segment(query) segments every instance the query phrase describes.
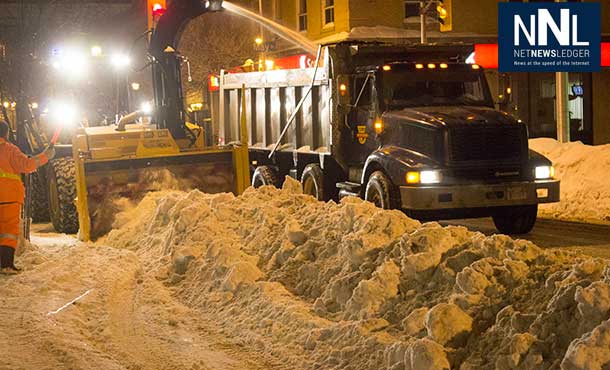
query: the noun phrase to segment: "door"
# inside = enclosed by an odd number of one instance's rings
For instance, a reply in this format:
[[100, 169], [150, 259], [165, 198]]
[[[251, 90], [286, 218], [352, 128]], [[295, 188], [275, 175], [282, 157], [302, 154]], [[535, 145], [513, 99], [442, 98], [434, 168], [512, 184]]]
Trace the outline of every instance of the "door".
[[350, 111], [348, 115], [348, 124], [352, 133], [351, 142], [349, 146], [348, 161], [352, 164], [360, 164], [364, 163], [369, 154], [378, 147], [376, 136], [373, 125], [377, 115], [374, 96], [375, 92], [374, 85], [375, 77], [373, 72], [368, 72], [355, 75], [352, 82]]

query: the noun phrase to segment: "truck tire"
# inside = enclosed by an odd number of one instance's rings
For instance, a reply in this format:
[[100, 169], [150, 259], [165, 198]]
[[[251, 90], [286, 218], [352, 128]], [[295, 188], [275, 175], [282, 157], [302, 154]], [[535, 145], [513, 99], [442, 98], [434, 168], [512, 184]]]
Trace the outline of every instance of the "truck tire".
[[281, 186], [277, 172], [272, 168], [268, 166], [258, 166], [255, 170], [252, 176], [252, 187], [257, 188], [266, 185], [271, 185], [277, 187]]
[[496, 211], [492, 217], [496, 227], [501, 233], [511, 235], [525, 234], [531, 231], [535, 224], [537, 216], [538, 204], [534, 205], [531, 205], [508, 207]]
[[365, 196], [365, 200], [375, 204], [377, 207], [385, 209], [395, 209], [399, 207], [398, 192], [396, 188], [388, 178], [382, 171], [376, 171], [370, 176], [366, 186]]
[[68, 157], [64, 157], [53, 160], [49, 164], [47, 170], [49, 204], [50, 206], [50, 217], [56, 232], [73, 234], [77, 232], [79, 227], [78, 216], [75, 203], [76, 195], [75, 166], [72, 158]]
[[326, 201], [324, 187], [324, 176], [322, 170], [318, 164], [308, 164], [305, 168], [302, 174], [301, 181], [303, 189], [303, 193], [312, 196], [320, 201]]
[[45, 177], [44, 171], [46, 167], [44, 167], [31, 174], [31, 187], [32, 185], [31, 194], [31, 213], [32, 221], [36, 223], [48, 222], [50, 218], [48, 195], [48, 188]]

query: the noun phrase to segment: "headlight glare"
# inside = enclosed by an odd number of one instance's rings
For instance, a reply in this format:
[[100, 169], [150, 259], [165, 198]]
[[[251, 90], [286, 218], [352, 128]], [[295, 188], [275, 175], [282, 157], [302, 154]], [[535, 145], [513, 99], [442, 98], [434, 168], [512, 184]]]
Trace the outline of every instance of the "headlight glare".
[[440, 183], [441, 181], [441, 176], [439, 171], [433, 171], [427, 170], [429, 171], [422, 171], [420, 174], [420, 182], [423, 184], [433, 184]]
[[535, 178], [538, 179], [545, 179], [552, 178], [554, 175], [554, 168], [551, 166], [537, 166], [535, 169]]
[[407, 172], [406, 177], [406, 182], [409, 184], [436, 184], [441, 182], [441, 175], [440, 171], [432, 170], [426, 170], [424, 171], [411, 171]]

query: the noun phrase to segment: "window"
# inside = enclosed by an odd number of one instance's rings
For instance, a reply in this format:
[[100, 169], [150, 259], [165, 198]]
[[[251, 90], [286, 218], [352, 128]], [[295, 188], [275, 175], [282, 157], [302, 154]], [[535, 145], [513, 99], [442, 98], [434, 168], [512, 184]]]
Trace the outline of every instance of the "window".
[[354, 83], [354, 88], [352, 91], [352, 103], [357, 107], [363, 107], [368, 109], [372, 103], [371, 94], [371, 88], [372, 78], [365, 75], [360, 75], [355, 78]]
[[413, 3], [412, 0], [408, 0], [404, 2], [404, 4], [405, 18], [414, 17], [418, 17], [420, 14], [420, 5], [417, 3]]
[[334, 23], [334, 0], [323, 0], [324, 8], [323, 6], [324, 14], [324, 25], [326, 25]]
[[298, 31], [306, 31], [307, 29], [307, 1], [305, 0], [297, 0], [298, 2]]

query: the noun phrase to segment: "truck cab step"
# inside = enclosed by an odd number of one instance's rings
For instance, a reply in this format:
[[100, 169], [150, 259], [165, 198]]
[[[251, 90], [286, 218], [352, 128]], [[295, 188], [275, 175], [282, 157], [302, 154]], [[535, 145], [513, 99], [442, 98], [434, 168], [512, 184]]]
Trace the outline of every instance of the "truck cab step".
[[341, 199], [348, 196], [353, 196], [358, 197], [360, 196], [361, 184], [352, 182], [340, 182], [336, 184], [336, 186], [339, 190], [339, 199]]

